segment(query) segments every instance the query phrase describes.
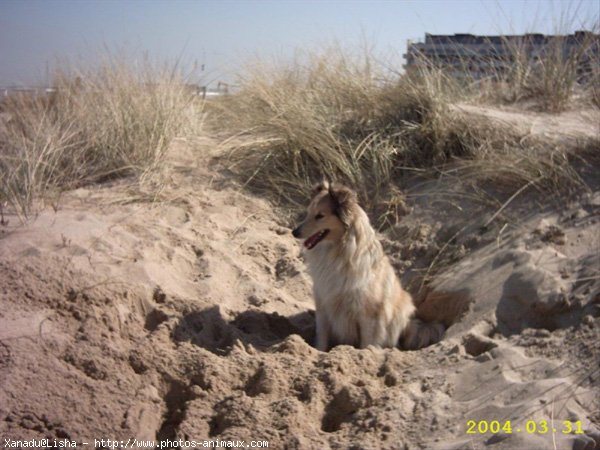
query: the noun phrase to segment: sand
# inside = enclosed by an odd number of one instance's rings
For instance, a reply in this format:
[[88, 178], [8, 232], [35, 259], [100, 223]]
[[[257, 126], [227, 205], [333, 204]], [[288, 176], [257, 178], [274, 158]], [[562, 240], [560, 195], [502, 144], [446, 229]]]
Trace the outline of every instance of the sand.
[[[165, 171], [168, 184], [155, 203], [132, 195], [125, 183], [84, 188], [64, 194], [58, 209], [46, 208], [24, 226], [14, 216], [0, 231], [0, 437], [8, 439], [53, 438], [92, 443], [94, 439], [264, 440], [276, 449], [600, 449], [600, 191], [593, 189], [559, 206], [552, 202], [534, 212], [527, 196], [508, 210], [520, 220], [499, 219], [481, 229], [488, 215], [468, 216], [473, 226], [449, 239], [465, 221], [465, 214], [408, 196], [411, 212], [381, 239], [409, 290], [418, 294], [419, 276], [447, 241], [454, 260], [435, 275], [427, 293], [417, 295], [421, 318], [443, 321], [449, 328], [442, 342], [415, 352], [340, 346], [325, 354], [312, 347], [314, 316], [310, 282], [288, 220], [265, 199], [249, 194], [215, 159], [215, 144], [209, 140], [194, 146], [180, 142], [172, 148]], [[511, 422], [512, 431], [467, 433], [470, 421]], [[548, 433], [527, 433], [527, 427], [541, 429], [545, 420]], [[561, 433], [568, 426], [580, 426], [581, 434]]]

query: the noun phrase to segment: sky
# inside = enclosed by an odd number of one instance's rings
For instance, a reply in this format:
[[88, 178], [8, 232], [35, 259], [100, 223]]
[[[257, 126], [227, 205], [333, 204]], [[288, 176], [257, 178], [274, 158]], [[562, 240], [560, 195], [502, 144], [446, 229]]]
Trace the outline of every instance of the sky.
[[212, 84], [222, 79], [229, 81], [241, 70], [245, 61], [254, 58], [288, 58], [297, 49], [312, 49], [336, 41], [349, 48], [366, 41], [378, 52], [397, 55], [400, 66], [407, 39], [422, 40], [426, 32], [434, 34], [472, 33], [477, 34], [518, 34], [526, 32], [570, 32], [597, 23], [600, 12], [600, 1], [595, 0], [357, 0], [33, 0], [0, 0], [0, 86], [45, 84], [48, 71], [67, 60], [70, 64], [89, 64], [98, 59], [105, 50], [139, 54], [146, 52], [156, 61], [183, 61], [187, 67], [198, 67], [190, 76], [193, 82]]

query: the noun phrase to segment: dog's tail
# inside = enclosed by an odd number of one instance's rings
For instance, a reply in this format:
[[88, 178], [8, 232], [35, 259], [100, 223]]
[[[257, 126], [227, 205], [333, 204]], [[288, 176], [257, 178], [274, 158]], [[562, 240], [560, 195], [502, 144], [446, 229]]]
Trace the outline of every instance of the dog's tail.
[[416, 350], [439, 342], [443, 336], [446, 328], [442, 323], [436, 322], [432, 322], [426, 323], [419, 319], [412, 317], [409, 323], [402, 335], [399, 343], [401, 348], [405, 350]]

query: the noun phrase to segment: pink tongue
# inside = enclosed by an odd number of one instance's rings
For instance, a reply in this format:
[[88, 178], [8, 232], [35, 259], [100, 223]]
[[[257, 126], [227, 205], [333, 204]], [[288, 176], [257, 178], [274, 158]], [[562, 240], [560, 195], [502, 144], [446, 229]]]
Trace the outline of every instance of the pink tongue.
[[319, 233], [316, 234], [310, 237], [305, 241], [304, 246], [310, 249], [313, 247], [318, 239], [319, 235]]

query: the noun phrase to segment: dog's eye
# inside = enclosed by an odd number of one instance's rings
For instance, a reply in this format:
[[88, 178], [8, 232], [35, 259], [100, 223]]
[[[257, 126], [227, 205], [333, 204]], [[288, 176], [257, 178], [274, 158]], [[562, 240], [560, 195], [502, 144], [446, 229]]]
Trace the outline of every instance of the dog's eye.
[[323, 214], [319, 213], [315, 216], [315, 220], [318, 220], [323, 218], [324, 216]]

